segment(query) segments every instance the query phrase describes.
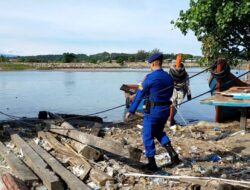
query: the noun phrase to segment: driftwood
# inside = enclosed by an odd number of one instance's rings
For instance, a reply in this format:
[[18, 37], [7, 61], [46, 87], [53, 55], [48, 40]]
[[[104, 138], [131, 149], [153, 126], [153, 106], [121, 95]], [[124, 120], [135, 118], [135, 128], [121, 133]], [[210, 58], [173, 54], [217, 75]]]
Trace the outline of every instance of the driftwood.
[[70, 189], [78, 190], [82, 190], [87, 189], [85, 190], [91, 189], [81, 181], [73, 174], [63, 166], [52, 156], [46, 151], [42, 148], [40, 146], [36, 145], [34, 141], [30, 141], [29, 144], [48, 164], [53, 170], [56, 173], [64, 180]]
[[15, 156], [16, 155], [9, 150], [8, 150], [2, 142], [0, 142], [0, 153], [2, 157], [3, 157], [10, 167], [14, 175], [16, 176], [23, 181], [30, 185], [34, 182], [38, 182], [39, 180], [39, 178], [23, 163], [19, 158]]
[[212, 177], [202, 177], [184, 176], [173, 176], [155, 175], [151, 175], [136, 173], [125, 173], [124, 175], [128, 177], [140, 177], [159, 178], [163, 178], [168, 180], [179, 181], [188, 183], [197, 184], [203, 186], [212, 187], [228, 185], [240, 187], [245, 188], [250, 188], [250, 182], [248, 181], [241, 181], [225, 179]]
[[[95, 135], [88, 134], [75, 130], [71, 125], [66, 122], [64, 122], [60, 127], [52, 124], [49, 130], [52, 132], [65, 136], [69, 137], [84, 144], [86, 144], [106, 151], [119, 156], [131, 159], [137, 161], [139, 161], [141, 156], [142, 151], [139, 149], [131, 147], [126, 147], [121, 144], [121, 143], [109, 140], [94, 136]], [[68, 130], [65, 129], [70, 129]]]
[[62, 190], [64, 189], [63, 184], [57, 176], [52, 171], [48, 169], [48, 166], [43, 160], [27, 143], [17, 134], [11, 134], [11, 139], [18, 148], [21, 149], [22, 153], [23, 153], [24, 159], [23, 159], [26, 164], [40, 177], [43, 182], [44, 185], [50, 190]]

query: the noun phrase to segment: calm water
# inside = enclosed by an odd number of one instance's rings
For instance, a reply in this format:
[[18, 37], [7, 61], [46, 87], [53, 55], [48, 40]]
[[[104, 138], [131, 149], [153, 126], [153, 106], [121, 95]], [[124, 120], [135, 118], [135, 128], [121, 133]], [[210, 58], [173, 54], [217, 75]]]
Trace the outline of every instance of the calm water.
[[[18, 116], [36, 116], [40, 110], [45, 110], [53, 112], [63, 113], [88, 114], [116, 106], [124, 103], [124, 97], [123, 92], [119, 90], [120, 86], [124, 83], [138, 83], [143, 80], [148, 71], [147, 70], [133, 71], [128, 72], [124, 71], [117, 72], [113, 71], [109, 72], [72, 72], [56, 71], [50, 72], [38, 71], [16, 72], [0, 72], [0, 111]], [[180, 112], [187, 121], [196, 120], [214, 120], [214, 108], [211, 106], [200, 105], [199, 100], [210, 96], [208, 95], [187, 103], [181, 106]], [[208, 72], [191, 79], [192, 96], [195, 96], [208, 90]], [[119, 121], [123, 119], [124, 107], [110, 112], [99, 115], [109, 121]], [[189, 75], [191, 76], [201, 70], [199, 69], [188, 69]], [[0, 120], [7, 118], [4, 116], [0, 115]], [[181, 122], [181, 118], [177, 115], [177, 120]], [[242, 71], [236, 71], [240, 74]]]

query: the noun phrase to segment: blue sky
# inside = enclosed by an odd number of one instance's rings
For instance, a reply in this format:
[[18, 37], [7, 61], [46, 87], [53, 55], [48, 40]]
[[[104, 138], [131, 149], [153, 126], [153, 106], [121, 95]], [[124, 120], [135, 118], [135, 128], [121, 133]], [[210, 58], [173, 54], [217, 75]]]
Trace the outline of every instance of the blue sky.
[[188, 8], [189, 0], [179, 0], [177, 1], [169, 0], [72, 0], [0, 0], [0, 53], [24, 55], [53, 54], [59, 54], [67, 52], [93, 54], [105, 51], [112, 52], [118, 52], [133, 53], [139, 50], [150, 50], [157, 48], [166, 53], [189, 53], [197, 55], [201, 55], [201, 45], [196, 39], [193, 33], [189, 32], [187, 36], [182, 35], [179, 30], [174, 28], [170, 23], [170, 21], [177, 18], [180, 10], [185, 10]]

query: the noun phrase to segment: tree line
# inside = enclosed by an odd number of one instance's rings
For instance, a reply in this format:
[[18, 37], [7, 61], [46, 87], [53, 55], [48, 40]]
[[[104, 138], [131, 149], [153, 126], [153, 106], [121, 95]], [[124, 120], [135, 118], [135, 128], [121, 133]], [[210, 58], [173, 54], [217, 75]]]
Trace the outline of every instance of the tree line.
[[[110, 63], [115, 62], [121, 64], [125, 62], [142, 62], [146, 61], [147, 58], [154, 53], [157, 53], [161, 51], [157, 49], [152, 50], [148, 52], [149, 51], [141, 50], [137, 51], [137, 53], [112, 53], [104, 52], [91, 55], [81, 54], [68, 53], [64, 53], [60, 55], [48, 55], [26, 56], [17, 56], [14, 61], [21, 62], [41, 62], [46, 63], [55, 62], [62, 62], [66, 63], [75, 62], [86, 62], [96, 64], [106, 62]], [[194, 59], [196, 60], [201, 58], [202, 57], [192, 55], [190, 54], [183, 54], [183, 58], [184, 60], [189, 59]], [[175, 59], [176, 58], [176, 54], [172, 53], [170, 54], [163, 54], [165, 60], [169, 60], [170, 61]], [[4, 61], [7, 61], [8, 58], [5, 58]]]

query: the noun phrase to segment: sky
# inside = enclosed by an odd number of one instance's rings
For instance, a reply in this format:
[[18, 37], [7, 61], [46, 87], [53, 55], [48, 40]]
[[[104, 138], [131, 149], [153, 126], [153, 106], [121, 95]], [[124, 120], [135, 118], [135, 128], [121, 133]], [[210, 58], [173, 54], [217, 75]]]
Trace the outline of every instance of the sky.
[[156, 48], [165, 53], [188, 53], [196, 55], [201, 55], [201, 45], [191, 31], [185, 36], [169, 22], [178, 18], [179, 11], [188, 9], [189, 4], [189, 0], [180, 0], [176, 1], [172, 0], [0, 0], [0, 53], [8, 54], [25, 55], [60, 54], [66, 52], [92, 54], [98, 53], [106, 51], [111, 52], [135, 53], [139, 50], [144, 50], [149, 51]]

